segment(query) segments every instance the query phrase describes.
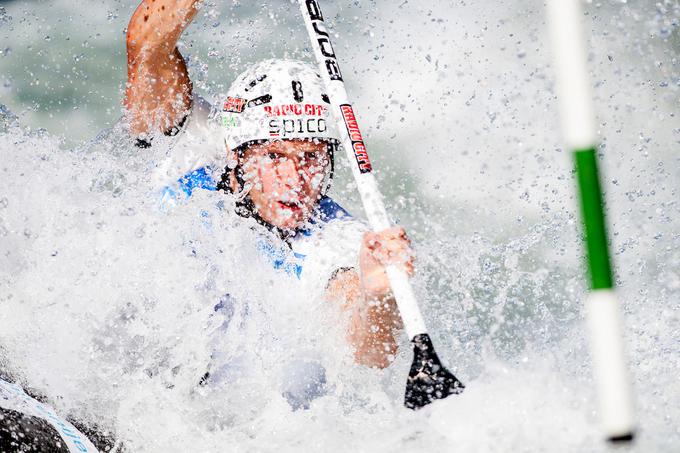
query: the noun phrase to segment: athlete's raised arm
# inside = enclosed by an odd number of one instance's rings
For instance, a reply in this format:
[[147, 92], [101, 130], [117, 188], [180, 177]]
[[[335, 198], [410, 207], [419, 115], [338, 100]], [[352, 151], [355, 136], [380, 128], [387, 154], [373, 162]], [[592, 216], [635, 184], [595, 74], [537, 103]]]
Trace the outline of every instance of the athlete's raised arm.
[[176, 47], [178, 39], [197, 13], [197, 7], [201, 0], [144, 0], [135, 11], [129, 23], [127, 33], [128, 80], [126, 87], [125, 103], [132, 136], [151, 135], [157, 132], [167, 133], [183, 122], [192, 104], [192, 86], [184, 59]]

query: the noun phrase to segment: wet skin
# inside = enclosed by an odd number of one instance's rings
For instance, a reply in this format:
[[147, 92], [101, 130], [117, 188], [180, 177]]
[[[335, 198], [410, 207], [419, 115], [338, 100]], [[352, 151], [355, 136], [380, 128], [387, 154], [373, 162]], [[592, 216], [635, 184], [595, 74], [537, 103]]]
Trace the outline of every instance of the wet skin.
[[243, 169], [246, 188], [250, 187], [248, 193], [260, 217], [267, 222], [284, 230], [294, 230], [300, 227], [310, 218], [319, 199], [321, 198], [327, 176], [330, 171], [330, 159], [328, 155], [326, 143], [318, 140], [297, 140], [279, 140], [249, 147], [241, 161]]

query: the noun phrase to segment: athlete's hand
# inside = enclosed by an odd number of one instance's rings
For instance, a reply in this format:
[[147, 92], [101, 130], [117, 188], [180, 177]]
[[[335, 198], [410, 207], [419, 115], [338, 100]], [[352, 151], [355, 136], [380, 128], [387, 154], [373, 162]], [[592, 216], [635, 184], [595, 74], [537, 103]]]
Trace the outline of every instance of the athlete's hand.
[[410, 277], [414, 271], [414, 257], [409, 240], [404, 229], [396, 226], [377, 233], [367, 232], [363, 238], [360, 254], [360, 275], [362, 288], [368, 299], [380, 299], [390, 293], [390, 286], [385, 267], [389, 265], [395, 265], [402, 268]]

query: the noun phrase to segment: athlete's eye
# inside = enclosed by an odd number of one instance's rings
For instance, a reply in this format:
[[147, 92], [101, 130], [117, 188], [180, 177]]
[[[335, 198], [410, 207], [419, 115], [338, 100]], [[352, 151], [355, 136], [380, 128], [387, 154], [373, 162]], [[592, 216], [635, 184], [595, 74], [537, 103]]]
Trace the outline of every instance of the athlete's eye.
[[306, 163], [308, 163], [316, 165], [324, 165], [325, 161], [325, 157], [324, 154], [317, 152], [306, 152], [303, 158]]
[[268, 156], [272, 161], [276, 161], [280, 160], [281, 156], [279, 153], [274, 152], [270, 152], [269, 154], [268, 152]]

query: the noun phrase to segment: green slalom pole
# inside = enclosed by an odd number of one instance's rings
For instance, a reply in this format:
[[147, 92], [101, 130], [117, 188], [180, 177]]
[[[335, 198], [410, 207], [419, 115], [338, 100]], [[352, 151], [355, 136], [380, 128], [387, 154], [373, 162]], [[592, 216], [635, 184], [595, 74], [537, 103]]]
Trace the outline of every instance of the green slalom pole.
[[587, 70], [584, 40], [580, 22], [582, 15], [580, 0], [547, 0], [548, 15], [553, 44], [554, 61], [564, 140], [574, 156], [582, 218], [585, 231], [587, 264], [589, 277], [589, 293], [585, 303], [590, 336], [590, 346], [601, 419], [607, 440], [614, 442], [629, 442], [634, 438], [634, 414], [630, 382], [623, 341], [623, 330], [620, 308], [614, 289], [603, 205], [603, 198], [597, 164], [597, 140], [590, 82]]

